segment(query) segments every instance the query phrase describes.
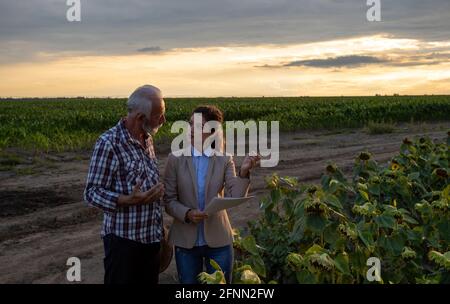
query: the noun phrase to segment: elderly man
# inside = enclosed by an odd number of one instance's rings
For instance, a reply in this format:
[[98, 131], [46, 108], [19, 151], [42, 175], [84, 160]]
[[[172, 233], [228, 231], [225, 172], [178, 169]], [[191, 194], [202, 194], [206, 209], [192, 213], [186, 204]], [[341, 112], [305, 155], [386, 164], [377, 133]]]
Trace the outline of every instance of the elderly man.
[[164, 193], [163, 185], [159, 181], [159, 173], [154, 152], [152, 136], [165, 121], [165, 105], [161, 91], [157, 88], [149, 85], [145, 85], [135, 90], [128, 100], [128, 115], [119, 121], [118, 124], [100, 136], [95, 146], [90, 165], [84, 197], [85, 201], [90, 205], [101, 209], [104, 214], [102, 232], [105, 254], [104, 262], [105, 272], [104, 280], [105, 284], [130, 283], [158, 283], [160, 242], [163, 237], [161, 199]]

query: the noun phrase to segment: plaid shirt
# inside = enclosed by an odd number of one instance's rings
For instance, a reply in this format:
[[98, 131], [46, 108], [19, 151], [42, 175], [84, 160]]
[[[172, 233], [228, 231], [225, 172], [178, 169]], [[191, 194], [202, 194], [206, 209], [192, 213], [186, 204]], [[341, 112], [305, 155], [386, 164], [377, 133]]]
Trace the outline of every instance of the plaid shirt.
[[118, 199], [121, 194], [128, 195], [132, 193], [133, 187], [140, 177], [142, 181], [141, 191], [146, 191], [159, 182], [159, 172], [153, 148], [153, 142], [151, 137], [147, 137], [145, 149], [137, 140], [132, 138], [125, 126], [122, 119], [117, 125], [100, 136], [95, 146], [89, 169], [86, 188], [84, 192], [84, 199], [89, 205], [102, 209], [104, 213], [103, 225], [101, 235], [113, 234], [117, 236], [147, 244], [160, 241], [163, 235], [161, 201], [147, 205], [122, 207], [117, 206]]

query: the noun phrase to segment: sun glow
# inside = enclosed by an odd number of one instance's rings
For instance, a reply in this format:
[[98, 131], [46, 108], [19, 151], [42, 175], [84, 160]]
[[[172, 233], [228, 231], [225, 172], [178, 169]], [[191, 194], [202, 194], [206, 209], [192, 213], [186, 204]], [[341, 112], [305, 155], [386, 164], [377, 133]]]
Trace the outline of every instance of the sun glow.
[[[0, 65], [0, 96], [24, 97], [29, 96], [126, 96], [136, 87], [144, 83], [152, 83], [162, 88], [166, 96], [254, 96], [344, 95], [401, 94], [450, 94], [450, 42], [427, 42], [411, 39], [398, 39], [385, 35], [377, 35], [348, 39], [302, 44], [235, 46], [227, 46], [181, 49], [175, 49], [152, 53], [145, 53], [109, 56], [100, 56], [68, 54], [37, 54], [37, 61]], [[313, 66], [314, 62], [344, 56], [356, 56], [382, 58], [379, 63], [332, 66]], [[290, 62], [313, 60], [312, 63], [289, 66]], [[429, 56], [435, 56], [438, 51], [440, 56], [438, 60], [430, 61]]]

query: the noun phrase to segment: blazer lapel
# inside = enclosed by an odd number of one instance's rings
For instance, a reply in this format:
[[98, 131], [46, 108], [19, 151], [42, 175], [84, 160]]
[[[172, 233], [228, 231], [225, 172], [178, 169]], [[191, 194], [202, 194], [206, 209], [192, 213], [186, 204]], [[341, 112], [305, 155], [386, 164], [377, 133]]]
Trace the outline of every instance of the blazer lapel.
[[198, 198], [197, 195], [198, 191], [197, 184], [197, 178], [196, 173], [194, 169], [193, 161], [193, 157], [188, 157], [190, 156], [186, 157], [186, 160], [188, 164], [189, 171], [191, 176], [191, 180], [193, 184], [194, 193], [194, 197], [195, 197], [197, 202], [198, 202]]
[[213, 171], [214, 165], [216, 158], [216, 156], [214, 155], [209, 158], [207, 173], [205, 184], [205, 207], [209, 202], [206, 200], [208, 195], [208, 188], [211, 178]]

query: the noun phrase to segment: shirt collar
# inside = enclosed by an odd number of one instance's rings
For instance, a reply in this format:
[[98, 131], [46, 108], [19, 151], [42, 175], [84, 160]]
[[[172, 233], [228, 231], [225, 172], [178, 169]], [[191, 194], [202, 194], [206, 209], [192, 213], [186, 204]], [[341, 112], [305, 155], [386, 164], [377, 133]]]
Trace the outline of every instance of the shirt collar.
[[[125, 142], [134, 142], [139, 143], [139, 141], [133, 138], [128, 130], [125, 126], [125, 118], [123, 118], [119, 121], [118, 126], [120, 131], [120, 135], [121, 139]], [[148, 142], [151, 136], [149, 135], [151, 134], [147, 134], [147, 135], [145, 138], [145, 142]]]
[[120, 139], [124, 142], [132, 141], [132, 139], [131, 135], [127, 129], [126, 130], [124, 118], [122, 118], [119, 122], [117, 126], [119, 131]]

